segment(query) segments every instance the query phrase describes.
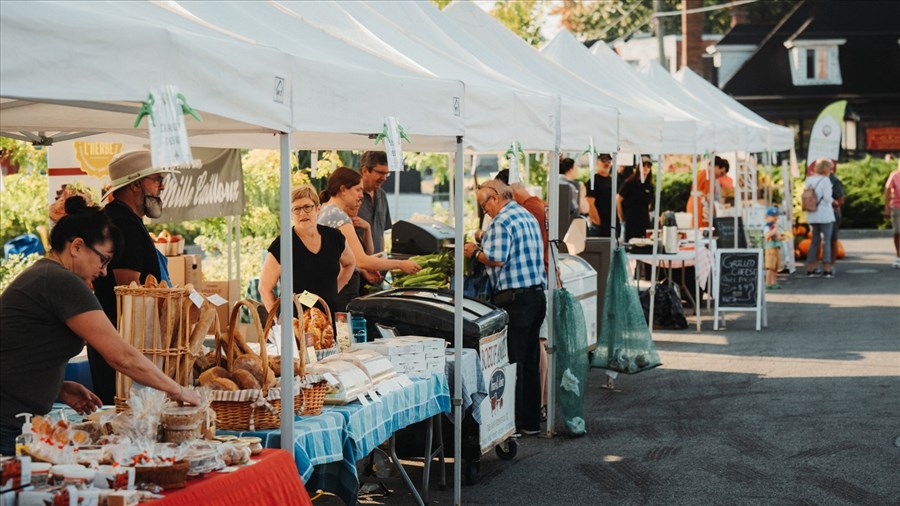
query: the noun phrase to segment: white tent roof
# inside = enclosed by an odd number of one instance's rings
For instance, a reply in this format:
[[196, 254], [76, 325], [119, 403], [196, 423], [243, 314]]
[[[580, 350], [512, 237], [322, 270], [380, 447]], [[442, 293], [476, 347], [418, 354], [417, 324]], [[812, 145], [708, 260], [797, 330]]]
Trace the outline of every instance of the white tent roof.
[[749, 126], [730, 119], [707, 101], [701, 100], [689, 92], [663, 68], [656, 62], [651, 60], [647, 62], [638, 69], [638, 73], [647, 84], [662, 94], [673, 103], [712, 123], [714, 130], [714, 136], [709, 145], [704, 146], [704, 151], [712, 151], [723, 152], [743, 150], [747, 144]]
[[702, 100], [715, 101], [729, 117], [756, 128], [750, 130], [749, 144], [745, 149], [750, 152], [777, 151], [789, 150], [793, 144], [793, 133], [791, 129], [769, 122], [741, 104], [695, 73], [687, 67], [683, 67], [675, 75], [675, 79], [682, 83], [688, 91]]
[[588, 146], [582, 131], [587, 121], [597, 121], [597, 116], [591, 113], [584, 118], [586, 110], [578, 103], [613, 107], [618, 110], [618, 131], [619, 147], [628, 150], [658, 153], [661, 148], [662, 114], [650, 114], [637, 110], [622, 99], [582, 79], [577, 75], [549, 60], [474, 4], [458, 1], [449, 5], [443, 12], [468, 34], [470, 38], [480, 41], [492, 50], [492, 59], [489, 63], [497, 69], [512, 76], [524, 84], [537, 89], [556, 90], [563, 96], [563, 105], [571, 104], [568, 114], [564, 108], [561, 119], [563, 150], [581, 150]]
[[664, 119], [662, 138], [662, 150], [667, 153], [695, 153], [710, 127], [709, 123], [700, 121], [669, 103], [652, 89], [644, 84], [631, 67], [600, 42], [594, 45], [594, 55], [566, 30], [563, 30], [540, 51], [544, 56], [596, 86], [616, 95], [634, 107], [650, 114], [662, 115]]
[[[291, 72], [289, 59], [279, 51], [238, 40], [203, 36], [174, 27], [151, 24], [140, 18], [125, 18], [108, 12], [107, 3], [73, 2], [2, 2], [0, 20], [0, 90], [2, 97], [0, 129], [6, 132], [107, 132], [134, 133], [133, 124], [140, 103], [147, 99], [150, 89], [165, 84], [176, 85], [187, 100], [204, 117], [201, 123], [188, 119], [191, 132], [270, 132], [288, 129], [291, 123], [290, 89], [283, 104], [273, 100], [275, 77], [283, 77], [290, 87]], [[223, 83], [223, 68], [241, 67], [241, 73], [228, 73], [228, 83]]]
[[295, 147], [368, 148], [375, 146], [369, 135], [381, 133], [385, 116], [397, 116], [416, 149], [442, 151], [455, 150], [455, 137], [463, 134], [464, 88], [460, 81], [435, 78], [431, 73], [407, 62], [399, 65], [373, 59], [372, 54], [360, 50], [292, 16], [272, 2], [184, 2], [180, 3], [114, 2], [115, 7], [127, 15], [143, 16], [149, 20], [225, 37], [236, 37], [275, 47], [289, 54], [294, 77], [292, 128], [292, 143]]
[[453, 27], [431, 3], [413, 2], [281, 2], [281, 6], [291, 11], [292, 15], [370, 53], [369, 58], [378, 57], [397, 63], [406, 62], [439, 76], [464, 80], [466, 86], [465, 147], [474, 152], [505, 151], [514, 139], [528, 149], [554, 149], [557, 96], [523, 89], [518, 84], [495, 72], [458, 43], [450, 31]]
[[564, 151], [580, 151], [588, 147], [593, 136], [595, 146], [602, 151], [615, 151], [621, 143], [622, 132], [617, 109], [603, 100], [599, 93], [592, 93], [585, 90], [585, 84], [574, 75], [544, 58], [533, 48], [475, 5], [468, 2], [453, 2], [441, 12], [463, 35], [460, 43], [469, 47], [478, 42], [478, 47], [486, 47], [490, 50], [478, 56], [486, 65], [529, 88], [558, 94], [560, 98], [560, 149]]

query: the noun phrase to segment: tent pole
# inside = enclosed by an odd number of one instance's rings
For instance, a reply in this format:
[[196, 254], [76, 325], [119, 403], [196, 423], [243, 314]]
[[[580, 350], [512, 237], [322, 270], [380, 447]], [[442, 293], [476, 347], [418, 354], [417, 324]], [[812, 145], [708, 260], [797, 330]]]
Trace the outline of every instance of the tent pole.
[[454, 420], [454, 462], [453, 466], [454, 502], [457, 506], [461, 504], [461, 482], [462, 394], [462, 377], [463, 307], [463, 286], [464, 256], [462, 246], [464, 242], [463, 211], [463, 150], [462, 137], [458, 135], [454, 159], [455, 165], [453, 184], [455, 192], [453, 204], [454, 210], [455, 251], [454, 256], [454, 355], [455, 359], [454, 376], [454, 385], [452, 405]]
[[694, 228], [694, 240], [695, 260], [694, 264], [695, 280], [695, 300], [694, 300], [696, 323], [696, 330], [699, 334], [701, 330], [700, 297], [700, 287], [697, 275], [698, 271], [701, 242], [701, 234], [699, 233], [698, 208], [698, 198], [696, 190], [698, 161], [700, 156], [699, 154], [692, 155], [692, 186], [691, 199], [693, 199], [693, 206], [694, 216], [692, 220]]
[[559, 227], [559, 159], [561, 139], [561, 98], [557, 96], [557, 110], [555, 118], [555, 133], [554, 146], [551, 156], [548, 183], [549, 217], [549, 228], [548, 247], [551, 251], [547, 254], [549, 259], [547, 277], [547, 309], [545, 315], [545, 320], [547, 324], [547, 348], [548, 356], [547, 379], [547, 417], [545, 431], [547, 435], [552, 436], [555, 423], [556, 354], [555, 349], [554, 308], [554, 295], [557, 285], [557, 265], [555, 255], [552, 254], [554, 244], [558, 244], [560, 234]]
[[394, 183], [394, 211], [397, 215], [392, 216], [392, 220], [396, 220], [400, 218], [400, 211], [399, 207], [400, 203], [400, 176], [404, 169], [403, 167], [400, 167], [397, 172], [394, 173], [395, 178]]
[[[610, 218], [609, 232], [610, 246], [609, 250], [608, 267], [612, 267], [613, 256], [616, 248], [618, 237], [616, 224], [617, 224], [616, 202], [618, 185], [618, 174], [617, 165], [618, 151], [611, 153], [611, 198], [609, 214]], [[603, 284], [607, 280], [601, 280]]]
[[227, 230], [226, 234], [227, 250], [228, 251], [227, 260], [226, 281], [233, 279], [232, 276], [233, 242], [233, 216], [228, 216], [226, 219], [226, 224]]
[[[280, 234], [281, 238], [290, 238], [292, 234], [292, 223], [290, 214], [291, 172], [290, 133], [280, 133], [280, 181], [279, 196]], [[283, 261], [281, 271], [281, 320], [282, 324], [280, 336], [282, 355], [293, 348], [293, 311], [293, 261]], [[281, 438], [280, 447], [294, 455], [294, 414], [293, 395], [283, 395], [281, 401], [280, 428]], [[293, 360], [281, 360], [281, 392], [292, 392]], [[282, 259], [292, 259], [292, 240], [282, 240], [280, 246], [280, 255]], [[265, 347], [265, 336], [260, 336], [260, 345]], [[303, 325], [303, 315], [300, 311], [299, 316], [301, 329]], [[300, 349], [298, 353], [305, 353], [305, 349]]]
[[[657, 268], [658, 254], [658, 248], [660, 236], [659, 229], [659, 210], [661, 194], [661, 182], [662, 173], [661, 169], [662, 163], [662, 155], [659, 153], [656, 174], [655, 200], [652, 223], [652, 238], [653, 242], [652, 251], [651, 278], [651, 282], [649, 290], [649, 311], [648, 326], [652, 338], [654, 319]], [[642, 171], [642, 165], [637, 168]]]
[[243, 298], [240, 289], [242, 286], [241, 261], [241, 216], [236, 214], [234, 223], [236, 250], [235, 261], [236, 259], [236, 276], [239, 293], [239, 298]]

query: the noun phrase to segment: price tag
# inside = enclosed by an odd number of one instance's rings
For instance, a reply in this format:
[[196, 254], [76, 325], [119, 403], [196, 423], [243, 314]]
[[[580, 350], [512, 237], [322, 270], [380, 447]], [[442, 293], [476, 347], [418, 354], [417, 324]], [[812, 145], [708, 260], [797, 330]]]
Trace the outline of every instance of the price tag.
[[370, 405], [370, 401], [366, 398], [364, 394], [360, 394], [356, 397], [362, 405], [366, 406]]
[[315, 348], [311, 346], [306, 347], [307, 355], [307, 365], [315, 364], [318, 360], [315, 352]]
[[192, 290], [189, 296], [189, 298], [197, 308], [201, 308], [202, 305], [205, 300], [203, 296], [198, 292], [196, 290]]
[[310, 308], [314, 306], [318, 301], [318, 297], [315, 295], [305, 290], [299, 297], [299, 302], [304, 306]]
[[334, 386], [338, 386], [339, 382], [332, 373], [328, 372], [326, 372], [323, 376], [326, 382], [330, 385]]
[[217, 294], [213, 294], [206, 299], [213, 304], [215, 306], [220, 306], [227, 303], [228, 301], [219, 295]]

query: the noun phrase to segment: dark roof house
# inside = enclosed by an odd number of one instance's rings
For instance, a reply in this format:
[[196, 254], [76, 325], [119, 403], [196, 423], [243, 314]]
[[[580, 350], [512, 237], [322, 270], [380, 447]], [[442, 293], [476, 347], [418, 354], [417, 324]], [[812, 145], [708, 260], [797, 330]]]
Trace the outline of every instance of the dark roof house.
[[[737, 25], [715, 46], [708, 49], [719, 62], [719, 85], [725, 92], [770, 121], [799, 126], [801, 150], [805, 149], [805, 136], [821, 110], [831, 102], [843, 99], [848, 101], [847, 117], [859, 121], [855, 140], [850, 132], [845, 148], [865, 148], [866, 128], [900, 128], [900, 0], [803, 0], [774, 27], [755, 25]], [[899, 146], [885, 146], [874, 151], [900, 150]]]

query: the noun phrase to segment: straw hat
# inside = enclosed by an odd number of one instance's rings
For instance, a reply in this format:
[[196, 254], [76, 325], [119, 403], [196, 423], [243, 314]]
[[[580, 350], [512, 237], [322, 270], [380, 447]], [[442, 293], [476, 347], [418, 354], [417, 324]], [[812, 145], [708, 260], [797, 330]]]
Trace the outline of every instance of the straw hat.
[[116, 190], [142, 178], [159, 173], [179, 173], [176, 169], [152, 168], [151, 151], [143, 150], [121, 153], [115, 156], [109, 165], [109, 176], [111, 180], [111, 184], [101, 197], [101, 201], [106, 201], [109, 196]]

